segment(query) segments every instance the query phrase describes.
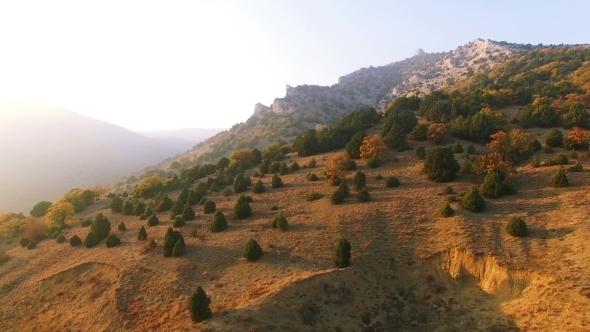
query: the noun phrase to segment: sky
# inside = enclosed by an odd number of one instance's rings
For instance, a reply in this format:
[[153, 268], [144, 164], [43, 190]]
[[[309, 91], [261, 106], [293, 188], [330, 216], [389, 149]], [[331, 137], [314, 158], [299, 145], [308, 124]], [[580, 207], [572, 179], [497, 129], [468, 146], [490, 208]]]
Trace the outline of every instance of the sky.
[[576, 1], [448, 1], [257, 0], [139, 1], [39, 1], [0, 1], [0, 101], [31, 100], [49, 103], [133, 130], [152, 130], [182, 128], [228, 128], [249, 118], [258, 102], [268, 105], [276, 98], [284, 97], [286, 85], [296, 86], [302, 84], [333, 85], [340, 77], [363, 67], [383, 65], [411, 57], [418, 47], [430, 52], [449, 51], [478, 38], [521, 43], [566, 44], [589, 43], [586, 15], [590, 10], [590, 1]]

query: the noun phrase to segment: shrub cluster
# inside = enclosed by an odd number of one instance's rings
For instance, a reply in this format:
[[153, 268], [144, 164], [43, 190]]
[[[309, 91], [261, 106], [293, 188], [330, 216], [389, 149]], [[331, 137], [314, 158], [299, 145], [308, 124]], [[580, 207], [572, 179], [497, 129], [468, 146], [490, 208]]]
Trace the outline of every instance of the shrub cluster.
[[184, 254], [185, 250], [185, 243], [183, 238], [180, 232], [176, 231], [169, 227], [166, 233], [164, 240], [163, 249], [164, 257], [169, 257], [171, 256], [178, 257]]

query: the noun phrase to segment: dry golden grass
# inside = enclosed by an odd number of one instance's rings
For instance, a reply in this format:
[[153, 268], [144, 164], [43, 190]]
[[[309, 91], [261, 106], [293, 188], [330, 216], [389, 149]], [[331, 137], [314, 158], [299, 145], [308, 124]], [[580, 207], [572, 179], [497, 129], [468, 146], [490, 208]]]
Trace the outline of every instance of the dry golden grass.
[[[13, 258], [0, 266], [0, 330], [5, 331], [311, 331], [356, 331], [371, 328], [375, 331], [458, 331], [479, 330], [496, 331], [517, 330], [582, 331], [590, 329], [590, 253], [586, 248], [590, 238], [587, 207], [590, 201], [588, 172], [568, 173], [571, 187], [557, 189], [549, 187], [549, 178], [558, 166], [534, 168], [524, 164], [511, 179], [520, 192], [516, 195], [487, 201], [488, 207], [484, 213], [470, 213], [454, 203], [455, 215], [450, 218], [439, 217], [439, 210], [445, 201], [444, 188], [450, 184], [457, 193], [479, 183], [481, 175], [460, 175], [452, 183], [431, 183], [421, 171], [422, 164], [411, 150], [401, 153], [389, 151], [384, 158], [398, 157], [399, 162], [390, 162], [376, 169], [367, 169], [361, 161], [358, 167], [366, 173], [372, 200], [363, 204], [357, 203], [353, 192], [343, 205], [333, 206], [328, 198], [336, 188], [327, 186], [323, 170], [332, 153], [314, 156], [319, 166], [283, 176], [284, 188], [272, 190], [269, 175], [261, 178], [268, 192], [253, 196], [253, 216], [243, 221], [229, 221], [229, 229], [220, 233], [208, 232], [212, 215], [203, 215], [200, 205], [194, 206], [198, 217], [180, 229], [187, 244], [187, 254], [180, 258], [163, 258], [161, 246], [166, 229], [172, 224], [167, 213], [159, 214], [161, 225], [147, 228], [148, 241], [136, 241], [137, 230], [145, 223], [137, 218], [110, 214], [107, 200], [101, 200], [87, 211], [89, 219], [101, 211], [108, 217], [123, 243], [109, 250], [101, 243], [95, 248], [72, 247], [49, 240], [41, 241], [35, 251], [17, 247], [7, 252]], [[212, 299], [213, 318], [204, 323], [193, 324], [186, 309], [189, 295], [200, 284]], [[334, 244], [340, 237], [346, 237], [353, 245], [352, 264], [349, 269], [335, 269], [332, 256]], [[508, 217], [521, 214], [529, 226], [530, 237], [514, 239], [503, 230]], [[248, 263], [241, 257], [248, 238], [257, 239], [265, 254], [258, 262]], [[217, 194], [211, 197], [229, 219], [237, 194], [227, 197]], [[283, 213], [291, 226], [285, 233], [271, 227], [271, 220], [278, 213]], [[399, 177], [402, 186], [386, 189], [384, 180], [375, 180], [376, 175]], [[66, 232], [68, 240], [74, 233], [83, 238], [89, 229], [76, 227]], [[310, 191], [326, 195], [318, 201], [306, 202], [305, 197]], [[304, 179], [308, 172], [317, 173], [321, 181], [311, 182]], [[300, 158], [290, 155], [291, 159], [304, 166], [312, 157]], [[115, 226], [122, 220], [128, 231], [118, 232]], [[152, 249], [145, 247], [154, 238], [159, 245]], [[557, 148], [551, 157], [566, 151]], [[590, 169], [589, 161], [582, 161], [585, 169]], [[270, 211], [272, 205], [278, 205], [279, 211]], [[196, 229], [198, 236], [189, 236]]]

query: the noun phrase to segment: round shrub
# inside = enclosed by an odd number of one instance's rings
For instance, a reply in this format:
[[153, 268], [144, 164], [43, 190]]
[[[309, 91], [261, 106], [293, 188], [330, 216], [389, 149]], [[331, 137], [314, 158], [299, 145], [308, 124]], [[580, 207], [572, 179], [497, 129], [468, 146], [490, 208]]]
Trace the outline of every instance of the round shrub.
[[498, 198], [504, 195], [503, 188], [503, 183], [504, 177], [501, 171], [497, 170], [493, 170], [495, 171], [488, 172], [485, 177], [483, 183], [481, 187], [481, 193], [485, 196], [491, 198]]
[[92, 224], [92, 220], [86, 219], [80, 222], [81, 227], [87, 227], [91, 225]]
[[563, 167], [560, 167], [560, 169], [556, 171], [556, 172], [551, 179], [551, 184], [552, 186], [557, 188], [561, 187], [565, 187], [569, 186], [569, 182]]
[[346, 170], [350, 171], [355, 170], [356, 170], [357, 166], [356, 162], [352, 161], [354, 160], [349, 160], [346, 167]]
[[348, 198], [350, 195], [350, 190], [345, 180], [343, 180], [340, 184], [337, 190], [341, 191], [344, 195], [345, 198]]
[[112, 234], [109, 234], [105, 240], [105, 244], [107, 248], [111, 248], [116, 246], [120, 244], [120, 240], [116, 235], [111, 233]]
[[239, 174], [235, 179], [233, 183], [233, 188], [236, 193], [238, 193], [245, 192], [247, 189], [247, 184], [246, 180], [242, 174]]
[[309, 201], [313, 201], [321, 199], [324, 195], [320, 193], [314, 192], [315, 193], [311, 193], [307, 195], [306, 196], [306, 200]]
[[392, 177], [388, 177], [386, 181], [386, 187], [389, 188], [397, 187], [400, 185], [400, 181], [396, 177], [390, 176]]
[[310, 174], [307, 174], [306, 178], [308, 179], [306, 180], [312, 181], [316, 181], [318, 180], [318, 176], [317, 175], [313, 173], [308, 173]]
[[147, 224], [149, 227], [158, 225], [159, 224], [159, 220], [155, 214], [152, 214], [148, 219]]
[[261, 180], [258, 180], [254, 186], [253, 185], [252, 192], [256, 194], [260, 194], [265, 192], [265, 188]]
[[200, 199], [199, 204], [202, 205], [203, 205], [209, 200], [205, 197], [204, 197]]
[[450, 217], [454, 214], [454, 210], [453, 209], [450, 205], [449, 203], [446, 203], [441, 210], [441, 215], [446, 218]]
[[277, 173], [275, 173], [272, 178], [271, 183], [271, 187], [274, 189], [280, 188], [284, 186], [282, 180]]
[[111, 224], [106, 217], [105, 218], [102, 214], [98, 214], [93, 222], [91, 226], [91, 231], [97, 236], [98, 240], [104, 239], [107, 237], [111, 230]]
[[95, 233], [92, 231], [90, 231], [85, 238], [83, 242], [83, 243], [86, 248], [90, 248], [95, 246], [98, 244], [99, 240]]
[[231, 196], [232, 192], [232, 190], [228, 188], [226, 188], [223, 192], [223, 196], [226, 197], [227, 197]]
[[174, 257], [178, 257], [182, 256], [185, 252], [186, 249], [185, 244], [183, 240], [177, 240], [173, 248], [172, 252], [172, 256]]
[[126, 226], [123, 221], [121, 221], [118, 226], [119, 227], [117, 227], [119, 231], [126, 231]]
[[358, 171], [357, 173], [356, 171], [354, 178], [354, 182], [355, 190], [358, 191], [366, 187], [366, 177], [365, 173]]
[[138, 232], [137, 239], [142, 241], [147, 239], [147, 233], [143, 224]]
[[188, 308], [191, 315], [191, 319], [194, 323], [198, 323], [210, 318], [212, 314], [209, 305], [212, 302], [200, 285], [198, 286], [195, 291], [192, 295], [189, 301]]
[[339, 240], [336, 246], [335, 255], [335, 263], [337, 267], [342, 268], [348, 267], [350, 265], [351, 251], [351, 244], [347, 239], [343, 238]]
[[251, 202], [251, 198], [249, 196], [243, 195], [241, 196], [240, 196], [236, 203], [234, 207], [234, 211], [233, 218], [235, 220], [240, 220], [245, 219], [252, 215], [252, 209], [250, 205], [248, 204]]
[[467, 153], [470, 154], [474, 154], [476, 153], [476, 149], [474, 145], [470, 144], [469, 144], [466, 150]]
[[375, 169], [373, 168], [378, 168], [381, 164], [380, 160], [376, 158], [371, 158], [367, 160], [367, 166], [370, 168]]
[[454, 190], [451, 186], [447, 186], [443, 191], [443, 194], [447, 195], [454, 194]]
[[379, 181], [382, 180], [383, 180], [383, 176], [380, 174], [379, 174], [374, 178]]
[[356, 196], [358, 201], [362, 203], [367, 202], [371, 199], [371, 196], [369, 192], [368, 192], [366, 188], [364, 188], [359, 191], [358, 191]]
[[568, 168], [568, 171], [571, 172], [582, 172], [584, 170], [582, 164], [580, 162], [576, 162], [576, 164]]
[[289, 168], [286, 164], [285, 162], [281, 163], [281, 164], [279, 168], [279, 174], [281, 175], [285, 175], [289, 174]]
[[36, 248], [37, 242], [35, 241], [30, 241], [27, 246], [26, 248], [29, 250], [31, 250], [35, 248]]
[[424, 170], [427, 174], [429, 179], [438, 182], [447, 182], [453, 180], [460, 168], [459, 164], [454, 157], [453, 153], [450, 149], [443, 147], [436, 147], [428, 152], [424, 165]]
[[263, 252], [261, 247], [260, 246], [254, 239], [250, 239], [247, 243], [244, 252], [243, 256], [249, 261], [255, 261], [259, 259], [259, 258], [263, 256]]
[[70, 239], [69, 244], [70, 242], [70, 246], [75, 247], [80, 245], [81, 243], [82, 245], [82, 240], [77, 235], [73, 235]]
[[187, 204], [182, 212], [182, 219], [185, 221], [189, 221], [194, 219], [195, 217], [195, 213], [191, 206]]
[[277, 228], [285, 232], [288, 227], [288, 223], [287, 220], [282, 213], [274, 217], [272, 222], [272, 226], [273, 228]]
[[331, 201], [334, 205], [338, 205], [343, 203], [345, 198], [343, 191], [337, 190], [331, 195]]
[[176, 216], [173, 221], [172, 226], [175, 228], [183, 227], [186, 224], [184, 219], [180, 216]]
[[559, 129], [553, 128], [547, 135], [545, 139], [545, 144], [550, 147], [558, 147], [562, 145], [563, 139], [563, 134]]
[[481, 195], [478, 190], [474, 187], [470, 187], [463, 196], [461, 200], [461, 204], [466, 210], [474, 212], [480, 212], [484, 210], [486, 206], [486, 203]]
[[531, 162], [531, 167], [536, 168], [540, 167], [541, 165], [540, 159], [536, 156], [535, 156]]
[[451, 147], [452, 152], [455, 153], [463, 153], [463, 147], [459, 142], [455, 142]]
[[65, 236], [62, 234], [61, 234], [56, 238], [56, 242], [62, 244], [60, 243], [64, 243], [66, 240]]
[[204, 215], [205, 214], [209, 214], [215, 212], [216, 208], [216, 203], [210, 200], [208, 200], [204, 203], [203, 208]]
[[289, 166], [289, 171], [291, 172], [295, 172], [300, 170], [300, 168], [299, 164], [295, 161]]
[[22, 247], [27, 247], [27, 246], [30, 242], [30, 240], [26, 238], [22, 237], [21, 238], [19, 241], [19, 245]]
[[[174, 255], [174, 248], [178, 246], [175, 258], [183, 254], [185, 248], [184, 244], [184, 239], [180, 232], [175, 231], [169, 226], [165, 235], [163, 247], [163, 251], [164, 257], [169, 257]], [[178, 244], [179, 240], [181, 243], [180, 245]]]
[[343, 180], [339, 177], [336, 175], [332, 176], [328, 179], [328, 184], [331, 186], [339, 186]]
[[528, 233], [527, 225], [526, 224], [524, 220], [518, 216], [512, 216], [509, 220], [506, 226], [506, 230], [510, 235], [520, 237], [525, 237]]
[[226, 229], [227, 227], [227, 223], [226, 219], [224, 215], [221, 211], [217, 210], [214, 215], [212, 222], [210, 226], [210, 230], [213, 232], [220, 232]]
[[554, 161], [556, 165], [566, 165], [569, 163], [569, 159], [563, 154], [559, 154], [558, 156], [554, 158]]

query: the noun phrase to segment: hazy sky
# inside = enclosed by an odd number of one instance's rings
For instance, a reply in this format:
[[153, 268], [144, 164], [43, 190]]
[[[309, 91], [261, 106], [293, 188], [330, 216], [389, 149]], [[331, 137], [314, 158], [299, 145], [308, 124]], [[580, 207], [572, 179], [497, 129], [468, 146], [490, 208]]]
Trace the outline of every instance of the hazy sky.
[[427, 52], [448, 51], [478, 38], [533, 44], [588, 43], [587, 16], [590, 11], [590, 1], [324, 1], [315, 0], [221, 1], [58, 1], [40, 1], [8, 0], [0, 2], [0, 99], [29, 99], [48, 102], [134, 130], [146, 130], [191, 127], [228, 127], [249, 118], [257, 101], [267, 105], [276, 97], [284, 97], [285, 85], [313, 84], [332, 85], [341, 76], [363, 67], [382, 65], [410, 57], [419, 46]]

